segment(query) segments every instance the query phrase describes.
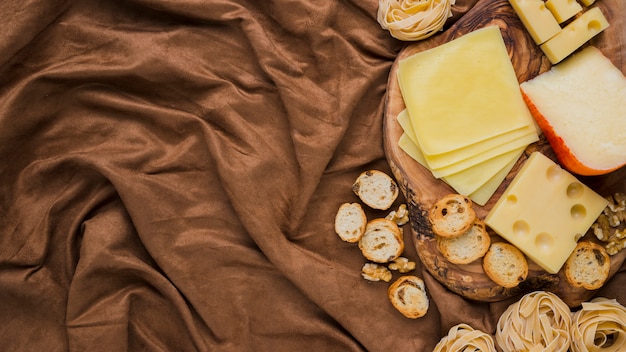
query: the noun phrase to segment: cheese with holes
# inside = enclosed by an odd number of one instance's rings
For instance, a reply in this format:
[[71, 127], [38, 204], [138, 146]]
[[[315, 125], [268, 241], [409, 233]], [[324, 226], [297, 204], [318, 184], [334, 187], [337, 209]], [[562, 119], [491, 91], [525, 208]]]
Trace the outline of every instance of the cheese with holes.
[[431, 49], [418, 53], [399, 61], [398, 68], [398, 83], [421, 150], [426, 157], [451, 152], [530, 125], [534, 123], [521, 95], [519, 84], [498, 26], [492, 26], [479, 29]]
[[592, 38], [610, 26], [608, 22], [598, 6], [588, 10], [565, 26], [560, 32], [540, 46], [541, 49], [548, 58], [552, 64], [556, 64], [568, 56]]
[[560, 25], [552, 13], [546, 6], [543, 0], [508, 0], [516, 13], [536, 44], [541, 44], [543, 43], [558, 33], [561, 29]]
[[579, 238], [583, 236], [608, 204], [607, 200], [582, 183], [546, 156], [539, 152], [534, 152], [523, 165], [505, 191], [485, 218], [485, 223], [498, 234], [517, 247], [536, 263], [550, 273], [557, 273], [574, 249]]
[[558, 23], [562, 23], [571, 18], [578, 13], [582, 11], [582, 6], [575, 0], [546, 0], [545, 5], [550, 11], [553, 15]]

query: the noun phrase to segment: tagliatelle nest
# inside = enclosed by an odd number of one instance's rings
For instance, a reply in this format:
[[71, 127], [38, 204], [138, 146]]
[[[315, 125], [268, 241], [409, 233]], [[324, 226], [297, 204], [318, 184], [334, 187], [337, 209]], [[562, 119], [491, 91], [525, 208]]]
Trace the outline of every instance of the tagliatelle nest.
[[458, 351], [471, 352], [494, 352], [496, 351], [493, 339], [490, 335], [482, 331], [473, 329], [470, 325], [462, 323], [452, 327], [449, 331], [447, 336], [441, 339], [432, 352], [454, 352]]
[[452, 16], [451, 6], [455, 3], [455, 0], [379, 0], [377, 19], [382, 28], [388, 30], [394, 38], [406, 41], [416, 41], [428, 38], [442, 29], [448, 18]]
[[582, 303], [581, 309], [573, 314], [571, 330], [571, 352], [578, 352], [597, 351], [616, 352], [626, 350], [626, 308], [620, 304], [614, 299], [609, 299], [602, 297], [598, 297], [588, 302]]
[[554, 293], [543, 291], [536, 291], [525, 295], [517, 302], [509, 306], [499, 319], [495, 336], [498, 346], [504, 351], [543, 351], [566, 352], [570, 346], [571, 312], [568, 305]]

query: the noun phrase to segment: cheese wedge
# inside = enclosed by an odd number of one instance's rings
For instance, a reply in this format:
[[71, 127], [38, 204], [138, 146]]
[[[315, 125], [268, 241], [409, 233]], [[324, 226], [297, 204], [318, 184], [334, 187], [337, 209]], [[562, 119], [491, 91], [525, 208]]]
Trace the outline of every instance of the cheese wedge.
[[529, 111], [523, 101], [516, 76], [498, 26], [490, 26], [475, 31], [436, 47], [413, 55], [399, 62], [398, 75], [399, 86], [421, 150], [426, 157], [453, 151], [533, 124]]

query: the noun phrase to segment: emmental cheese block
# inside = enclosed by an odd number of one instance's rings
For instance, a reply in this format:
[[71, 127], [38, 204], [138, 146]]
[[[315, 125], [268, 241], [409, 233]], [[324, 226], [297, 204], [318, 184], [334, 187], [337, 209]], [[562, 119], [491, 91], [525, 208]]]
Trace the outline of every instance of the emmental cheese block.
[[540, 45], [541, 49], [548, 58], [552, 64], [557, 64], [599, 33], [608, 28], [609, 24], [607, 20], [597, 6], [588, 10], [572, 21], [557, 34], [544, 43]]
[[546, 6], [543, 0], [509, 0], [509, 2], [536, 44], [541, 44], [543, 43], [561, 31], [560, 25], [550, 10]]
[[576, 246], [578, 239], [582, 237], [607, 205], [608, 201], [580, 182], [573, 176], [540, 152], [534, 152], [523, 165], [503, 194], [485, 218], [485, 223], [498, 234], [517, 247], [531, 259], [548, 272], [553, 274], [558, 272]]
[[428, 50], [413, 55], [398, 62], [398, 83], [421, 150], [426, 157], [448, 153], [530, 125], [534, 123], [521, 95], [519, 85], [498, 25], [480, 29]]

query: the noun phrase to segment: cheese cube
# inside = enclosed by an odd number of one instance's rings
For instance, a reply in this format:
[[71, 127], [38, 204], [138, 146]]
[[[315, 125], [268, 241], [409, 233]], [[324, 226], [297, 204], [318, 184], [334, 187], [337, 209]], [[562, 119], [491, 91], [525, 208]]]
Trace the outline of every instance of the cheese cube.
[[582, 11], [582, 6], [575, 0], [546, 0], [545, 5], [550, 11], [554, 16], [558, 23], [562, 23], [569, 19], [578, 13]]
[[550, 10], [546, 8], [543, 0], [508, 0], [516, 13], [536, 44], [541, 44], [543, 43], [558, 33], [562, 29]]
[[557, 34], [539, 47], [553, 64], [558, 63], [596, 35], [601, 32], [610, 25], [599, 8], [595, 7], [585, 12], [566, 26]]
[[534, 152], [520, 169], [511, 183], [485, 218], [485, 223], [498, 234], [517, 247], [536, 263], [548, 272], [553, 274], [558, 272], [576, 246], [578, 239], [583, 236], [608, 204], [607, 200], [579, 181], [573, 176], [540, 152]]

